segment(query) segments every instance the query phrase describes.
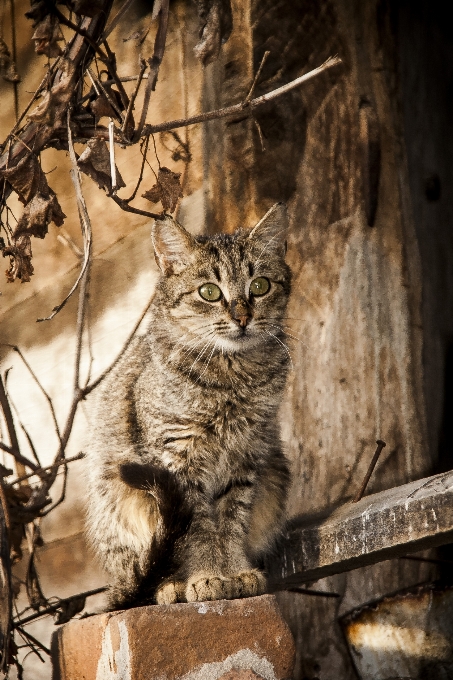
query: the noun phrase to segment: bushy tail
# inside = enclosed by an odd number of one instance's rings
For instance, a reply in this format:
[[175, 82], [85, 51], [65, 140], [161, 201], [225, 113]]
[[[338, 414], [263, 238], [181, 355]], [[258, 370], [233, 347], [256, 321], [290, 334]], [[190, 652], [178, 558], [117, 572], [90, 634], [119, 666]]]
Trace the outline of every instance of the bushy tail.
[[186, 500], [186, 495], [173, 474], [167, 470], [150, 464], [127, 463], [120, 466], [120, 476], [123, 482], [133, 488], [143, 490], [151, 494], [156, 500], [160, 516], [159, 529], [154, 538], [150, 553], [147, 571], [145, 576], [137, 574], [138, 589], [127, 595], [123, 592], [112, 592], [111, 604], [116, 608], [127, 608], [147, 604], [155, 603], [155, 592], [162, 581], [172, 575], [178, 566], [175, 562], [175, 544], [188, 530], [192, 517], [191, 511]]

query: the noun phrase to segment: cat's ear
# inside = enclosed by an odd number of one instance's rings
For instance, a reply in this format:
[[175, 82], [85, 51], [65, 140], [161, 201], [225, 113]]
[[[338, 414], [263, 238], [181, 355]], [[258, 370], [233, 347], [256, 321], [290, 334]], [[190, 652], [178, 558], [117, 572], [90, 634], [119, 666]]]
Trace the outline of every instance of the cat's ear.
[[156, 261], [159, 267], [165, 276], [173, 274], [178, 274], [194, 260], [196, 248], [196, 244], [192, 236], [179, 224], [171, 217], [166, 215], [164, 219], [155, 221], [152, 228], [152, 239]]
[[289, 224], [286, 205], [283, 203], [275, 203], [251, 231], [248, 237], [249, 241], [260, 246], [268, 252], [284, 256], [286, 252], [286, 241]]

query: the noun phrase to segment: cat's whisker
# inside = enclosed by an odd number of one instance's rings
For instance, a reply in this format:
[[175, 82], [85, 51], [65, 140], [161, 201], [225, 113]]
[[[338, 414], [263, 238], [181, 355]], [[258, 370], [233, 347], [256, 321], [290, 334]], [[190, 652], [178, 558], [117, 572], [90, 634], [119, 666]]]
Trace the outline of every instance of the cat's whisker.
[[285, 337], [289, 337], [299, 342], [305, 346], [306, 348], [310, 350], [310, 347], [298, 336], [294, 335], [286, 330], [284, 329], [286, 328], [290, 328], [289, 326], [273, 324], [268, 322], [268, 325], [279, 329], [284, 333]]
[[290, 352], [287, 346], [275, 335], [269, 331], [264, 330], [264, 332], [273, 337], [285, 350], [288, 355], [291, 365], [292, 369], [294, 370], [294, 366]]

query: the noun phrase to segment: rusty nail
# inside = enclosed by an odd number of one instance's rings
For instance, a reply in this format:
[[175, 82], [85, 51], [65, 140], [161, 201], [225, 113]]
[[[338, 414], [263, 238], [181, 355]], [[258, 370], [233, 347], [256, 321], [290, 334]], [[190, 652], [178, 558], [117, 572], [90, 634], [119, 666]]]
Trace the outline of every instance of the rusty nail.
[[364, 479], [361, 487], [359, 491], [353, 500], [354, 503], [360, 501], [365, 491], [375, 466], [379, 458], [380, 454], [382, 450], [387, 444], [382, 440], [376, 440], [377, 447], [370, 464], [368, 470]]

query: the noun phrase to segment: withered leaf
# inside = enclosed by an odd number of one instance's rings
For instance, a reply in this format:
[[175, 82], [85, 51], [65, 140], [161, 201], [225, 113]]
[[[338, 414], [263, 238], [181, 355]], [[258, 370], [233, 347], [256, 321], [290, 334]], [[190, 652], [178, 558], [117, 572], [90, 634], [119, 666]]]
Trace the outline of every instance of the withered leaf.
[[58, 226], [62, 225], [66, 216], [63, 212], [56, 196], [52, 189], [48, 188], [48, 194], [47, 196], [39, 192], [27, 203], [14, 231], [13, 238], [16, 239], [25, 234], [29, 234], [42, 239], [47, 235], [49, 222], [53, 222]]
[[217, 59], [221, 47], [230, 37], [233, 25], [231, 4], [230, 0], [195, 0], [200, 21], [200, 39], [194, 49], [194, 53], [201, 62], [206, 65]]
[[33, 265], [31, 264], [32, 254], [30, 235], [26, 234], [17, 239], [13, 244], [5, 248], [2, 253], [4, 257], [10, 256], [10, 266], [6, 273], [7, 282], [12, 282], [16, 279], [20, 279], [22, 283], [30, 281], [34, 271]]
[[80, 595], [79, 596], [75, 596], [62, 602], [61, 603], [61, 610], [57, 612], [57, 615], [55, 621], [55, 625], [66, 623], [77, 614], [81, 612], [85, 606], [86, 597]]
[[36, 154], [30, 154], [19, 161], [16, 166], [3, 170], [2, 174], [19, 196], [22, 203], [27, 204], [38, 191], [46, 195], [49, 189], [46, 177], [41, 168]]
[[176, 208], [178, 199], [183, 196], [183, 192], [180, 182], [181, 173], [175, 173], [165, 167], [159, 167], [157, 182], [152, 186], [150, 190], [146, 191], [142, 196], [153, 203], [161, 202], [164, 212], [173, 212]]
[[57, 42], [64, 40], [60, 27], [60, 25], [56, 17], [49, 14], [42, 21], [37, 24], [36, 29], [32, 37], [35, 43], [35, 52], [38, 54], [44, 54], [49, 57], [56, 57], [61, 55], [62, 51]]
[[21, 79], [17, 72], [15, 64], [11, 57], [8, 47], [4, 40], [0, 36], [0, 74], [3, 78], [5, 80], [9, 82], [20, 82]]
[[[94, 180], [100, 188], [108, 192], [112, 191], [112, 183], [110, 163], [110, 155], [106, 143], [98, 137], [94, 137], [88, 141], [87, 146], [78, 159], [78, 165], [82, 171]], [[116, 185], [118, 189], [126, 186], [117, 168], [116, 173]]]
[[74, 63], [67, 59], [62, 58], [59, 63], [60, 69], [60, 79], [44, 96], [40, 104], [28, 115], [28, 119], [41, 123], [54, 126], [58, 126], [63, 124], [62, 118], [73, 93], [72, 83], [75, 72], [75, 67]]
[[50, 13], [50, 6], [47, 0], [31, 0], [31, 9], [25, 13], [25, 16], [33, 21], [33, 28], [46, 17]]
[[[102, 116], [117, 116], [117, 113], [110, 103], [107, 97], [102, 93], [90, 102], [89, 107], [98, 122]], [[114, 89], [109, 85], [103, 84], [104, 89], [107, 93], [111, 101], [115, 104], [117, 109], [121, 111], [124, 110], [124, 106], [122, 102], [121, 97], [118, 91]]]

